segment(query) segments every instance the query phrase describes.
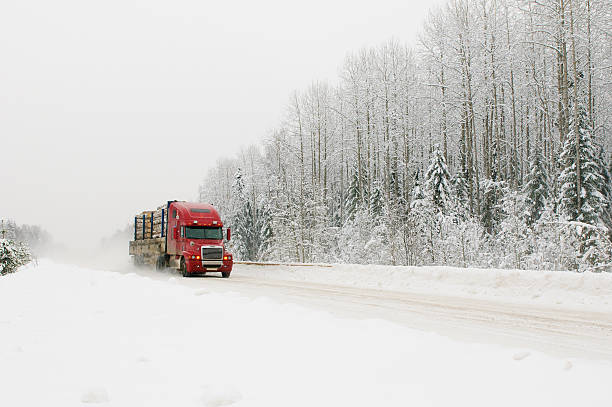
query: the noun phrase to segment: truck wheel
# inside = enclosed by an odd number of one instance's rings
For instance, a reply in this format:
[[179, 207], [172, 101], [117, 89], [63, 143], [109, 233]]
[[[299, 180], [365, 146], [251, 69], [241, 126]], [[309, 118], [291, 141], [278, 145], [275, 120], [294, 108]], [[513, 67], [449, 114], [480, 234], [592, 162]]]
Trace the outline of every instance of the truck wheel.
[[230, 272], [222, 272], [222, 278], [229, 278], [230, 276]]
[[186, 265], [184, 258], [181, 258], [180, 265], [180, 270], [183, 277], [188, 277], [191, 275], [187, 272]]
[[155, 263], [155, 268], [158, 270], [162, 270], [168, 267], [168, 257], [165, 255], [163, 255], [158, 257], [156, 262]]

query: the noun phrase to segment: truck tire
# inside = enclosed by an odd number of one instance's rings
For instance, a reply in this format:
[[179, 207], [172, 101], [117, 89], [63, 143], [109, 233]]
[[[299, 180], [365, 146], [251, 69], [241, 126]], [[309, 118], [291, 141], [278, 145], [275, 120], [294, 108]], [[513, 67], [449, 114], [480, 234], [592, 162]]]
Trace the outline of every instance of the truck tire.
[[133, 264], [137, 267], [139, 267], [143, 265], [144, 261], [143, 262], [143, 257], [138, 255], [134, 255], [136, 256], [133, 256]]
[[230, 272], [222, 272], [222, 278], [229, 278], [230, 276]]
[[168, 263], [167, 258], [165, 255], [159, 255], [156, 262], [156, 269], [158, 270], [162, 270], [167, 267]]
[[190, 273], [187, 272], [186, 263], [184, 257], [182, 257], [180, 261], [180, 270], [183, 277], [190, 277]]

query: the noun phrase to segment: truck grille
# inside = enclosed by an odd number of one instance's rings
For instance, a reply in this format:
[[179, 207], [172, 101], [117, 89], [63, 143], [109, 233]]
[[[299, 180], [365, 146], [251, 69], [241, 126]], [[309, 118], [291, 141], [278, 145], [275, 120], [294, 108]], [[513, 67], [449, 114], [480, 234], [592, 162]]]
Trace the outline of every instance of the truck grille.
[[202, 259], [203, 261], [212, 260], [222, 260], [223, 254], [223, 249], [222, 247], [214, 246], [205, 246], [201, 248], [202, 254]]

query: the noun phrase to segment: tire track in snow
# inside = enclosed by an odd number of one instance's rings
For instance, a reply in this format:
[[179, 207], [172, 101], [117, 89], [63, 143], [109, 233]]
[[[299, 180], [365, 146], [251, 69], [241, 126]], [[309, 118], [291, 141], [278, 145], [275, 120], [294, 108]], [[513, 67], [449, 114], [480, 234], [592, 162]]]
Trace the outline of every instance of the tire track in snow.
[[[200, 290], [204, 288], [213, 292], [235, 292], [252, 298], [266, 297], [283, 302], [293, 303], [330, 312], [337, 315], [352, 318], [383, 319], [415, 329], [430, 331], [464, 341], [492, 343], [513, 347], [526, 347], [565, 357], [582, 357], [612, 361], [612, 313], [589, 311], [554, 305], [547, 306], [505, 302], [501, 300], [478, 299], [455, 296], [375, 289], [288, 280], [272, 279], [243, 275], [244, 271], [237, 269], [229, 280], [208, 276], [201, 278], [175, 279], [180, 284], [191, 286]], [[156, 279], [168, 279], [168, 273], [145, 269], [136, 273]]]

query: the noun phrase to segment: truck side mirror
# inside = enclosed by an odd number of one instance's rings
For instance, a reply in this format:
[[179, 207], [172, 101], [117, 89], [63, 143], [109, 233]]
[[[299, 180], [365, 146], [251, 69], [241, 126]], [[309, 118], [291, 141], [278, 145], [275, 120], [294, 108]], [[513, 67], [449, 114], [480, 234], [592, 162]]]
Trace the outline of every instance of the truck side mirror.
[[179, 236], [179, 232], [178, 228], [175, 227], [173, 230], [174, 232], [174, 240], [178, 240]]
[[228, 227], [227, 230], [227, 241], [231, 240], [231, 228]]

